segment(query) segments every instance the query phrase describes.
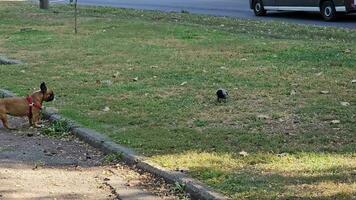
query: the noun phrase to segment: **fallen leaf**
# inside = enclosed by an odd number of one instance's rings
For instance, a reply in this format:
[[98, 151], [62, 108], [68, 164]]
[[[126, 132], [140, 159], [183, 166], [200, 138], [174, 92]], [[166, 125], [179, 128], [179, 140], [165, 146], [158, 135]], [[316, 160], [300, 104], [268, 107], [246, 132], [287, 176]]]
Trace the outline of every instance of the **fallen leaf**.
[[320, 72], [316, 74], [316, 76], [320, 76], [324, 73], [322, 72]]
[[187, 84], [187, 81], [185, 81], [180, 84], [182, 86], [183, 86]]
[[295, 136], [296, 134], [288, 132], [285, 133], [286, 135]]
[[111, 111], [110, 110], [110, 109], [107, 105], [103, 110], [105, 112]]
[[103, 80], [101, 81], [100, 82], [100, 83], [108, 86], [112, 85], [112, 81], [110, 80]]
[[126, 185], [126, 186], [131, 187], [137, 186], [140, 185], [141, 181], [139, 180], [131, 180], [127, 182]]
[[113, 76], [111, 77], [116, 78], [120, 75], [120, 72], [115, 72], [117, 73], [113, 74]]
[[258, 117], [256, 118], [263, 119], [269, 119], [270, 117], [268, 115], [260, 114], [256, 116]]
[[279, 157], [284, 157], [290, 155], [287, 153], [281, 153], [276, 155]]
[[290, 94], [291, 96], [296, 95], [296, 91], [295, 90], [291, 90]]
[[339, 103], [343, 106], [349, 106], [351, 104], [348, 102], [341, 102]]
[[36, 170], [38, 168], [38, 164], [35, 164], [33, 168], [32, 169], [32, 170]]
[[239, 154], [240, 155], [244, 157], [248, 156], [249, 154], [245, 151], [240, 151]]
[[352, 49], [346, 49], [345, 48], [344, 53], [348, 53], [348, 54], [352, 52]]
[[331, 124], [340, 124], [340, 120], [333, 120], [332, 119]]

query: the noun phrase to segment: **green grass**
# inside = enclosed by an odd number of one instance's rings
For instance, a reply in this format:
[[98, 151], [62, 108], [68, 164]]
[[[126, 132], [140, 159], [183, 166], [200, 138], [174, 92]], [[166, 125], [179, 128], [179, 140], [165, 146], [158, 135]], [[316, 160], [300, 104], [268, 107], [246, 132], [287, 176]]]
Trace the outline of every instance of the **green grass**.
[[109, 154], [105, 156], [103, 160], [103, 164], [115, 164], [121, 161], [122, 161], [122, 155], [120, 154]]
[[[177, 13], [166, 13], [95, 7], [80, 7], [79, 34], [73, 35], [73, 12], [70, 6], [54, 6], [48, 11], [41, 11], [31, 4], [2, 2], [0, 6], [0, 53], [24, 61], [25, 65], [0, 66], [1, 81], [0, 87], [14, 91], [25, 96], [44, 80], [56, 93], [56, 101], [47, 105], [56, 107], [60, 113], [89, 127], [103, 132], [119, 143], [133, 148], [154, 162], [171, 169], [186, 169], [190, 175], [204, 182], [233, 199], [351, 199], [356, 197], [355, 173], [356, 167], [356, 119], [356, 85], [350, 82], [356, 78], [356, 30], [313, 27], [275, 22], [263, 22]], [[229, 91], [230, 97], [227, 103], [216, 103], [215, 92], [221, 86]], [[342, 106], [340, 102], [350, 102], [349, 106]], [[331, 120], [340, 120], [340, 124], [332, 124]], [[240, 155], [241, 150], [247, 152], [247, 156]], [[320, 94], [327, 89], [328, 94]]]
[[70, 132], [69, 126], [67, 121], [56, 121], [54, 122], [53, 122], [49, 125], [41, 129], [41, 133], [47, 136], [56, 138], [60, 138], [68, 136], [69, 130]]

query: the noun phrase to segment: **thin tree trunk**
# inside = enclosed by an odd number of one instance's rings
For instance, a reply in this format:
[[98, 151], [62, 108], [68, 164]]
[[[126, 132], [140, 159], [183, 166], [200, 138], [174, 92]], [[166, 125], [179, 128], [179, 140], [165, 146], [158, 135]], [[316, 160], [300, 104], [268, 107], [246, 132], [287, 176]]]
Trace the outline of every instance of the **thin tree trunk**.
[[77, 34], [77, 0], [75, 0], [75, 5], [74, 3], [75, 11], [75, 34]]
[[48, 9], [49, 7], [49, 0], [40, 0], [40, 9]]

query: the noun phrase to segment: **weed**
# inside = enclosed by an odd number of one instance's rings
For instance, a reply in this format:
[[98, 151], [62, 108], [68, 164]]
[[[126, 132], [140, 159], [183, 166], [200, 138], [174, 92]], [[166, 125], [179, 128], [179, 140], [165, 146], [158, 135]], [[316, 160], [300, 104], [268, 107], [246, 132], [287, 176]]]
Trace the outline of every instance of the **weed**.
[[61, 121], [57, 121], [53, 122], [47, 127], [41, 129], [41, 133], [47, 136], [51, 137], [60, 138], [65, 137], [69, 135], [69, 126], [67, 121], [63, 120]]
[[110, 164], [115, 164], [121, 162], [122, 158], [122, 154], [118, 153], [116, 154], [110, 154], [105, 156], [103, 160], [103, 164], [109, 165]]

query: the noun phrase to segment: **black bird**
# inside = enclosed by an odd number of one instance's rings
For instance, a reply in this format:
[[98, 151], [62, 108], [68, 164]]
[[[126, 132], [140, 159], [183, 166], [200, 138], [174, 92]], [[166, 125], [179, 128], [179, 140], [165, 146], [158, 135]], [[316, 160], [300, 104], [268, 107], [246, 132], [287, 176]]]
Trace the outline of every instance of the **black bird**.
[[216, 93], [218, 102], [221, 102], [221, 100], [226, 100], [228, 97], [229, 96], [227, 91], [225, 89], [219, 88], [221, 89], [218, 89]]

